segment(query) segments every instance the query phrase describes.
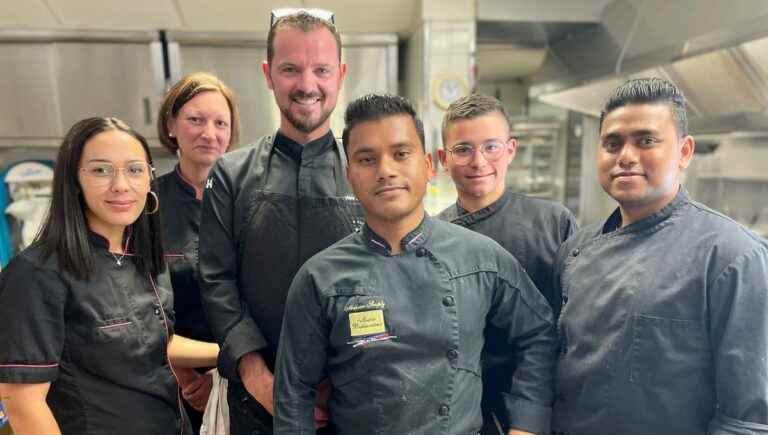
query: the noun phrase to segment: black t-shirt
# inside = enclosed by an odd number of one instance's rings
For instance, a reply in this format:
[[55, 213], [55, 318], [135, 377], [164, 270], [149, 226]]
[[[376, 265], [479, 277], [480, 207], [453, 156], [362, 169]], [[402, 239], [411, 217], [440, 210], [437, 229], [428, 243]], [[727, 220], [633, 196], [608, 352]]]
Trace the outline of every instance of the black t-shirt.
[[172, 298], [165, 277], [160, 277], [156, 285], [137, 269], [129, 254], [122, 259], [108, 252], [106, 240], [91, 233], [92, 248], [95, 266], [90, 279], [83, 281], [61, 271], [55, 254], [45, 259], [42, 244], [36, 244], [19, 254], [0, 275], [0, 313], [4, 326], [0, 331], [0, 383], [51, 383], [47, 401], [64, 435], [183, 434], [176, 383], [167, 360], [167, 344], [172, 332]]

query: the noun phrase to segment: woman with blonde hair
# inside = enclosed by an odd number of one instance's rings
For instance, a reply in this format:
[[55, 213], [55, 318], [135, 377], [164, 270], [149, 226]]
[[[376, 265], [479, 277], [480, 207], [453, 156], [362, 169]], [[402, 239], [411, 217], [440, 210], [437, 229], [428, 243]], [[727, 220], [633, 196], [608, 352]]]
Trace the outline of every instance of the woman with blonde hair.
[[[185, 76], [172, 86], [165, 96], [161, 105], [157, 128], [161, 144], [179, 157], [179, 162], [172, 171], [158, 178], [158, 192], [161, 199], [160, 213], [164, 236], [164, 244], [174, 290], [174, 308], [176, 315], [176, 327], [180, 334], [202, 341], [214, 341], [202, 308], [197, 270], [198, 239], [203, 191], [209, 171], [219, 157], [239, 140], [239, 116], [233, 93], [223, 82], [213, 75], [201, 71]], [[187, 410], [196, 433], [199, 429], [201, 417], [211, 390], [211, 374], [190, 369], [178, 369], [178, 373], [182, 394], [186, 401]]]

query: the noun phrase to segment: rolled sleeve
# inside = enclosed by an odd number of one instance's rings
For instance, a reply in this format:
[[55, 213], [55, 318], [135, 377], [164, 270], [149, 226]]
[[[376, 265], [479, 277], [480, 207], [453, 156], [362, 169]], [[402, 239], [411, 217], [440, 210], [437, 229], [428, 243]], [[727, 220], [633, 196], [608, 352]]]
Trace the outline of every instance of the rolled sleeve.
[[495, 307], [490, 319], [492, 323], [507, 330], [509, 335], [510, 352], [514, 351], [518, 358], [518, 364], [512, 378], [511, 389], [505, 396], [505, 404], [510, 427], [536, 433], [549, 433], [550, 429], [551, 408], [554, 396], [554, 370], [557, 348], [557, 342], [551, 310], [547, 302], [518, 264], [510, 257], [510, 263], [507, 270], [517, 270], [512, 281], [500, 278], [494, 302]]
[[526, 400], [505, 395], [505, 404], [509, 420], [512, 426], [506, 428], [507, 431], [512, 428], [528, 431], [535, 433], [547, 434], [550, 433], [550, 423], [552, 412], [551, 406], [546, 406]]
[[708, 430], [708, 435], [763, 435], [768, 434], [768, 426], [762, 424], [746, 422], [728, 417], [718, 412], [715, 417], [710, 423]]
[[244, 316], [241, 320], [234, 325], [227, 333], [220, 351], [218, 362], [218, 368], [221, 374], [226, 378], [232, 380], [239, 380], [238, 366], [240, 358], [247, 353], [260, 350], [268, 346], [268, 342], [250, 316]]
[[66, 335], [64, 313], [66, 302], [67, 286], [56, 272], [39, 268], [22, 255], [16, 257], [0, 275], [0, 316], [6, 326], [0, 330], [0, 383], [42, 383], [54, 381], [58, 376], [60, 359]]
[[300, 270], [293, 282], [288, 295], [275, 371], [274, 400], [274, 432], [288, 434], [315, 434], [314, 421], [314, 410], [316, 386], [323, 379], [327, 357], [326, 350], [329, 344], [328, 331], [323, 320], [319, 296], [309, 274], [304, 270]]
[[213, 333], [222, 348], [219, 358], [218, 367], [222, 375], [229, 380], [240, 381], [237, 367], [240, 358], [247, 353], [260, 350], [268, 346], [268, 342], [250, 315], [238, 286], [239, 261], [235, 237], [234, 218], [235, 196], [233, 184], [220, 158], [211, 171], [203, 197], [201, 217], [201, 229], [199, 237], [199, 269], [201, 281], [201, 301]]
[[713, 347], [715, 366], [715, 381], [718, 415], [710, 422], [709, 435], [768, 434], [768, 363], [765, 358], [768, 353], [768, 275], [768, 248], [762, 244], [756, 249], [737, 257], [715, 280], [709, 288], [710, 338]]

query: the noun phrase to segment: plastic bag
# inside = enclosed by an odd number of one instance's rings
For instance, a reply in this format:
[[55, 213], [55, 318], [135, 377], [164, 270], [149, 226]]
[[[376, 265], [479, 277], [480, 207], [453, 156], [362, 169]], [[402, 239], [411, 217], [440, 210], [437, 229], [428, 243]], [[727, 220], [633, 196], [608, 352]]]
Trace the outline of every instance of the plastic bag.
[[200, 430], [200, 435], [229, 435], [229, 411], [227, 397], [228, 381], [215, 370], [212, 376], [212, 389], [202, 419], [202, 424]]

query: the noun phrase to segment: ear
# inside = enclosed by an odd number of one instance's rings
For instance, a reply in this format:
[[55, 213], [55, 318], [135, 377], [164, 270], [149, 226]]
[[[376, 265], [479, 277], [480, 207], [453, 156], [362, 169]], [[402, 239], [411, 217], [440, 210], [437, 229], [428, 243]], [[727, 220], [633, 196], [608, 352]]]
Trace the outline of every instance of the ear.
[[167, 130], [170, 137], [174, 137], [176, 136], [175, 127], [177, 122], [176, 118], [174, 118], [171, 114], [168, 119], [166, 125]]
[[448, 170], [447, 161], [447, 151], [443, 148], [438, 148], [437, 151], [438, 159], [440, 163], [446, 171]]
[[266, 80], [268, 88], [273, 91], [273, 85], [270, 72], [271, 70], [270, 64], [266, 61], [263, 61], [262, 66], [262, 71]]
[[340, 71], [339, 88], [340, 86], [340, 89], [344, 82], [347, 72], [347, 64], [341, 62], [339, 70]]
[[428, 181], [430, 180], [436, 175], [435, 170], [433, 163], [432, 153], [425, 153], [425, 158], [426, 170], [428, 175], [427, 179]]
[[516, 138], [512, 137], [510, 137], [507, 142], [506, 144], [509, 155], [509, 161], [511, 162], [514, 158], [516, 155], [517, 146], [518, 144]]
[[348, 162], [347, 165], [345, 169], [345, 175], [349, 186], [352, 187], [352, 182], [351, 180], [350, 167]]
[[693, 157], [695, 150], [695, 142], [692, 136], [688, 135], [682, 139], [682, 143], [680, 149], [680, 156], [679, 169], [686, 169], [689, 165]]

